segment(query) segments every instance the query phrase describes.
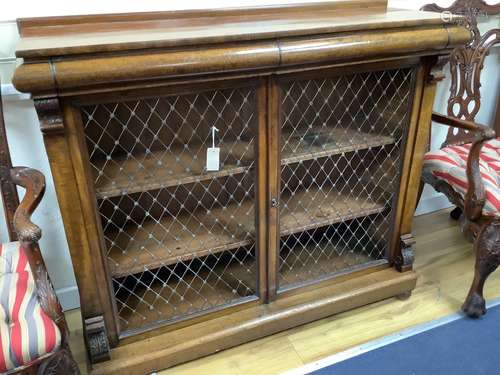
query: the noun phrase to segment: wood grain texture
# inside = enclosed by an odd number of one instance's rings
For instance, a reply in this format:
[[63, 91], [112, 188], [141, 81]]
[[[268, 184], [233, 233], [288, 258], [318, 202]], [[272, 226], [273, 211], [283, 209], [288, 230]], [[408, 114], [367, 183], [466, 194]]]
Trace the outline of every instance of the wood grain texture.
[[[81, 17], [78, 24], [69, 25], [70, 18], [59, 17], [47, 21], [53, 24], [44, 28], [41, 24], [45, 21], [32, 21], [33, 27], [27, 27], [27, 22], [19, 20], [20, 31], [23, 36], [17, 50], [17, 56], [25, 58], [38, 58], [53, 55], [63, 55], [157, 48], [166, 48], [182, 46], [219, 43], [246, 40], [257, 40], [304, 35], [314, 35], [362, 30], [444, 24], [439, 15], [428, 12], [388, 9], [380, 6], [380, 2], [358, 1], [358, 7], [340, 11], [331, 5], [339, 2], [329, 2], [331, 9], [314, 9], [314, 4], [290, 12], [286, 12], [286, 6], [276, 6], [272, 12], [270, 7], [260, 7], [260, 11], [267, 9], [267, 14], [261, 14], [257, 8], [254, 15], [248, 13], [247, 9], [234, 10], [230, 16], [202, 11], [194, 13], [192, 17], [175, 18], [175, 12], [170, 15], [158, 13], [155, 20], [139, 20], [107, 22], [100, 16]], [[328, 2], [322, 6], [329, 7]]]
[[[436, 82], [432, 81], [426, 80], [423, 87], [422, 95], [419, 113], [417, 133], [415, 139], [411, 165], [409, 171], [409, 179], [407, 191], [405, 197], [405, 204], [402, 215], [402, 220], [400, 230], [400, 235], [411, 233], [412, 222], [417, 202], [417, 198], [419, 190], [424, 155], [427, 150], [427, 144], [429, 137], [431, 122], [432, 109], [434, 101], [436, 86]], [[435, 62], [429, 58], [424, 66], [424, 77], [429, 77], [431, 68]]]
[[[308, 13], [311, 31], [320, 36], [310, 37], [308, 33], [300, 29], [300, 23], [287, 21], [295, 27], [294, 38], [278, 33], [267, 34], [262, 26], [254, 22], [247, 26], [243, 36], [237, 33], [238, 23], [231, 23], [221, 28], [226, 32], [230, 31], [235, 40], [217, 38], [215, 45], [213, 41], [193, 39], [198, 48], [191, 48], [188, 38], [181, 36], [177, 28], [171, 39], [183, 47], [165, 51], [167, 36], [162, 37], [162, 50], [157, 46], [138, 42], [141, 53], [117, 54], [94, 54], [109, 51], [89, 50], [94, 55], [75, 58], [27, 62], [18, 67], [12, 81], [18, 90], [41, 95], [68, 92], [96, 86], [104, 89], [106, 84], [214, 73], [226, 73], [244, 70], [259, 72], [266, 70], [311, 63], [329, 63], [423, 53], [432, 54], [439, 50], [452, 48], [470, 39], [470, 33], [465, 27], [450, 23], [446, 24], [433, 13], [388, 11], [380, 14], [392, 20], [387, 23], [373, 15], [364, 18], [359, 16], [328, 20], [333, 27], [325, 29], [320, 28], [320, 20]], [[47, 51], [45, 57], [67, 55], [72, 52], [67, 49]], [[118, 42], [115, 51], [129, 51], [133, 46]], [[55, 45], [64, 38], [58, 36], [44, 41], [51, 46]], [[112, 42], [98, 41], [97, 45], [111, 48]], [[79, 42], [88, 48], [90, 41], [84, 38]], [[356, 29], [353, 25], [353, 19], [361, 22]], [[215, 26], [211, 25], [204, 32], [216, 30]], [[23, 38], [17, 54], [23, 55], [22, 50]]]
[[[44, 135], [44, 139], [47, 155], [48, 153], [53, 178], [55, 182], [59, 205], [62, 213], [66, 235], [70, 244], [70, 251], [80, 291], [81, 298], [87, 302], [82, 307], [83, 316], [95, 316], [104, 314], [103, 306], [107, 304], [101, 300], [102, 292], [106, 292], [106, 288], [96, 288], [97, 283], [94, 263], [97, 259], [87, 250], [90, 248], [87, 230], [80, 230], [86, 228], [81, 197], [80, 198], [73, 162], [71, 156], [72, 152], [65, 133], [58, 131]], [[110, 329], [115, 326], [112, 315], [108, 314]], [[57, 115], [62, 123], [63, 115], [60, 111]], [[79, 154], [79, 159], [85, 154]], [[97, 226], [93, 225], [94, 231]]]
[[[79, 201], [81, 205], [81, 212], [68, 214], [82, 215], [79, 219], [83, 226], [87, 241], [85, 249], [86, 255], [84, 260], [92, 263], [85, 266], [91, 268], [96, 290], [99, 298], [99, 310], [104, 317], [111, 344], [116, 342], [117, 330], [117, 324], [114, 319], [116, 308], [111, 290], [112, 290], [111, 281], [102, 249], [104, 244], [101, 226], [95, 225], [98, 215], [94, 188], [91, 182], [89, 162], [84, 140], [81, 113], [74, 107], [63, 103], [63, 111], [64, 123], [66, 127], [64, 134], [68, 149], [68, 154], [59, 157], [71, 159], [71, 165], [77, 190], [78, 200], [67, 204], [74, 205]], [[58, 200], [66, 199], [64, 191], [60, 196], [58, 191]], [[82, 232], [80, 228], [72, 228], [72, 230]], [[80, 270], [75, 270], [76, 274], [80, 276]]]
[[[162, 21], [167, 20], [171, 22], [182, 20], [190, 21], [194, 19], [208, 18], [215, 22], [220, 18], [244, 15], [248, 17], [266, 18], [267, 16], [274, 17], [285, 14], [289, 15], [300, 16], [306, 11], [311, 12], [342, 11], [350, 9], [371, 8], [386, 9], [388, 0], [332, 0], [328, 1], [284, 4], [273, 4], [262, 6], [192, 9], [158, 12], [122, 13], [111, 14], [26, 18], [16, 20], [23, 36], [48, 35], [67, 32], [81, 33], [86, 30], [96, 31], [95, 27], [89, 26], [97, 24], [109, 30], [113, 30], [124, 27], [123, 23], [132, 24], [136, 22], [144, 23], [148, 26], [159, 28], [165, 27]], [[167, 23], [167, 28], [173, 26]], [[63, 30], [56, 31], [62, 27]]]
[[425, 78], [428, 68], [421, 65], [416, 73], [415, 82], [414, 94], [411, 111], [411, 116], [407, 136], [403, 160], [400, 186], [398, 194], [398, 203], [395, 212], [394, 222], [396, 223], [391, 244], [389, 259], [391, 263], [400, 255], [401, 250], [399, 245], [401, 234], [401, 224], [403, 217], [403, 212], [406, 202], [406, 195], [409, 184], [410, 172], [410, 168], [412, 161], [416, 137], [419, 125], [419, 117]]

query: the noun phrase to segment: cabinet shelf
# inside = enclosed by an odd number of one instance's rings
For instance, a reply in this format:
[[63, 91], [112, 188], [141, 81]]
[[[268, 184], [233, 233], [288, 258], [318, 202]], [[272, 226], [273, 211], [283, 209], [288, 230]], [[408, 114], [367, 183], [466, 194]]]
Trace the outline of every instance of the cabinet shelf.
[[95, 176], [102, 172], [101, 176], [96, 178], [96, 194], [98, 198], [112, 197], [146, 191], [203, 181], [226, 176], [243, 173], [249, 170], [252, 164], [254, 155], [253, 144], [250, 142], [240, 141], [238, 142], [226, 142], [220, 146], [221, 150], [220, 160], [225, 163], [220, 171], [212, 172], [207, 172], [205, 168], [206, 156], [206, 146], [193, 145], [187, 150], [181, 146], [173, 147], [169, 151], [161, 150], [156, 150], [147, 155], [137, 155], [128, 157], [120, 156], [115, 157], [110, 160], [98, 160], [93, 163]]
[[[125, 225], [121, 233], [115, 230], [105, 233], [105, 237], [114, 241], [108, 249], [109, 266], [112, 276], [117, 277], [139, 273], [149, 269], [153, 269], [208, 255], [252, 245], [254, 241], [253, 237], [254, 225], [253, 202], [247, 200], [239, 205], [230, 205], [224, 209], [220, 208], [213, 209], [210, 214], [198, 210], [194, 215], [187, 213], [181, 214], [176, 217], [166, 216], [158, 221], [151, 220], [145, 221], [140, 229], [135, 225]], [[239, 223], [234, 226], [234, 217], [238, 217]]]
[[[284, 236], [349, 220], [382, 212], [387, 209], [385, 205], [374, 201], [366, 200], [366, 196], [360, 195], [353, 197], [339, 192], [333, 197], [333, 193], [329, 196], [312, 201], [308, 200], [308, 194], [313, 196], [319, 192], [317, 188], [307, 191], [301, 191], [297, 193], [292, 197], [289, 195], [283, 195], [281, 200], [286, 202], [286, 211], [282, 211], [280, 215], [280, 235]], [[307, 213], [304, 209], [297, 209], [297, 207], [308, 207]]]
[[321, 127], [313, 127], [303, 130], [283, 131], [281, 137], [287, 142], [282, 146], [281, 159], [281, 165], [286, 165], [308, 160], [331, 156], [339, 154], [394, 144], [396, 140], [392, 137], [378, 134], [362, 132], [346, 128], [336, 127], [337, 128]]
[[249, 299], [257, 299], [255, 292], [256, 278], [248, 271], [255, 266], [234, 262], [218, 270], [214, 266], [215, 272], [201, 271], [195, 274], [183, 273], [180, 278], [166, 268], [161, 269], [165, 272], [157, 276], [152, 283], [141, 282], [139, 287], [134, 288], [133, 291], [126, 287], [127, 283], [126, 278], [114, 282], [117, 295], [117, 306], [123, 330], [132, 330], [140, 327], [143, 328], [145, 322], [155, 322], [159, 324], [173, 320], [179, 317], [188, 317], [196, 313], [207, 312], [221, 305], [230, 305], [237, 302], [242, 302]]
[[[213, 209], [209, 215], [203, 212], [195, 212], [197, 221], [192, 220], [193, 215], [189, 214], [180, 215], [175, 218], [167, 215], [158, 222], [153, 220], [145, 222], [140, 230], [134, 225], [125, 225], [121, 232], [116, 230], [105, 233], [106, 238], [113, 239], [114, 245], [108, 247], [109, 268], [114, 278], [142, 272], [147, 270], [229, 250], [233, 250], [254, 244], [255, 232], [253, 208], [254, 204], [250, 199], [238, 205], [229, 205], [224, 208]], [[342, 194], [330, 195], [320, 200], [308, 203], [308, 195], [313, 196], [318, 192], [315, 188], [308, 191], [301, 191], [292, 196], [281, 198], [287, 200], [286, 211], [280, 218], [281, 236], [287, 235], [318, 227], [322, 227], [347, 220], [382, 212], [387, 208], [382, 204], [371, 201], [362, 196], [352, 197]], [[302, 211], [294, 212], [294, 208], [305, 203], [310, 209], [306, 212]], [[200, 232], [200, 228], [211, 228], [210, 233], [206, 230]], [[234, 217], [238, 217], [238, 225], [234, 225]], [[168, 234], [164, 228], [168, 228]]]
[[[206, 146], [191, 146], [189, 153], [181, 147], [173, 148], [167, 152], [163, 150], [153, 151], [148, 155], [129, 157], [117, 157], [110, 160], [98, 160], [93, 163], [96, 173], [103, 172], [96, 180], [96, 194], [98, 198], [111, 197], [208, 180], [247, 172], [253, 168], [254, 151], [252, 142], [242, 140], [237, 142], [226, 142], [220, 145], [221, 151], [221, 161], [225, 161], [220, 171], [210, 172], [205, 171], [206, 151]], [[362, 132], [341, 128], [328, 128], [314, 127], [308, 129], [309, 134], [316, 134], [324, 138], [325, 143], [319, 144], [313, 137], [305, 140], [292, 132], [283, 132], [282, 137], [289, 140], [282, 151], [281, 165], [285, 165], [313, 159], [331, 156], [338, 154], [387, 145], [394, 144], [396, 140], [392, 137]]]
[[279, 281], [282, 288], [287, 289], [310, 282], [312, 280], [317, 281], [344, 272], [349, 272], [360, 267], [386, 262], [384, 258], [385, 250], [385, 242], [376, 239], [376, 236], [383, 236], [383, 231], [375, 234], [361, 236], [362, 240], [353, 237], [353, 232], [365, 232], [369, 230], [369, 225], [363, 225], [363, 219], [355, 219], [348, 222], [343, 222], [335, 226], [324, 227], [319, 230], [313, 230], [309, 232], [302, 232], [293, 235], [281, 237], [279, 276]]

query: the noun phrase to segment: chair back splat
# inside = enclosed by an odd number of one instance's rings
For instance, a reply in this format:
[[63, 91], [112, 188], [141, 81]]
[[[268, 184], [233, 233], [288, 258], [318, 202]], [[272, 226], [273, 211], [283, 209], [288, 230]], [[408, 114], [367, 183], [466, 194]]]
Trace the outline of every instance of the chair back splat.
[[[478, 16], [490, 16], [500, 14], [500, 3], [490, 5], [481, 0], [457, 0], [450, 7], [444, 8], [434, 4], [425, 5], [421, 9], [426, 11], [441, 12], [447, 12], [464, 16], [473, 37], [469, 43], [462, 47], [456, 48], [450, 55], [449, 59], [451, 79], [450, 95], [447, 106], [447, 115], [474, 122], [481, 105], [480, 79], [485, 57], [489, 54], [491, 47], [500, 41], [500, 28], [492, 29], [481, 35], [478, 26]], [[474, 135], [464, 130], [450, 127], [445, 141], [441, 147], [471, 143], [474, 139]]]

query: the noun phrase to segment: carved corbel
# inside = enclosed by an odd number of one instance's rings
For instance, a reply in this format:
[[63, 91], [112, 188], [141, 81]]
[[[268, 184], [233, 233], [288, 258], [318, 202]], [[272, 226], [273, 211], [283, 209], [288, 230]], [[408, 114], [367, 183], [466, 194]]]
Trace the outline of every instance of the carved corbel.
[[412, 234], [405, 234], [400, 237], [400, 254], [395, 258], [394, 263], [397, 270], [401, 272], [413, 269], [412, 268], [414, 260], [414, 251], [413, 247], [416, 243], [415, 239]]
[[96, 316], [96, 317], [85, 319], [85, 336], [87, 345], [87, 349], [89, 357], [91, 363], [96, 363], [111, 359], [110, 358], [110, 348], [108, 340], [103, 316]]
[[56, 98], [52, 98], [48, 99], [38, 99], [34, 101], [36, 110], [39, 118], [40, 124], [40, 129], [44, 135], [50, 135], [63, 133], [65, 129], [64, 124], [62, 112], [60, 106], [59, 100]]

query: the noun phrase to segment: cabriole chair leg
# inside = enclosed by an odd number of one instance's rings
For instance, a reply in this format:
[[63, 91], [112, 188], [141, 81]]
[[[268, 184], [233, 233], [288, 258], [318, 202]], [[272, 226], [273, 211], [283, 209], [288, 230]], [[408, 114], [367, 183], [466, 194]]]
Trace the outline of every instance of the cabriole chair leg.
[[80, 373], [78, 366], [72, 355], [67, 343], [60, 351], [49, 358], [45, 361], [40, 364], [37, 375], [79, 375]]
[[477, 238], [474, 244], [476, 258], [474, 279], [467, 297], [462, 307], [465, 314], [472, 318], [478, 318], [486, 313], [485, 300], [483, 296], [483, 290], [485, 282], [489, 275], [497, 269], [500, 264], [500, 221], [494, 221], [482, 229]]

